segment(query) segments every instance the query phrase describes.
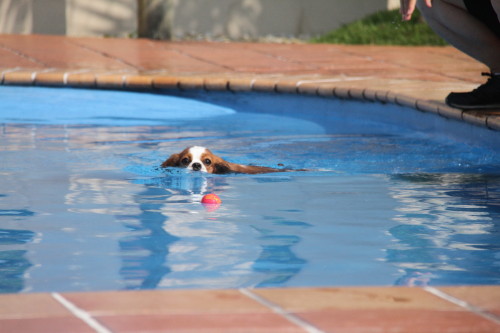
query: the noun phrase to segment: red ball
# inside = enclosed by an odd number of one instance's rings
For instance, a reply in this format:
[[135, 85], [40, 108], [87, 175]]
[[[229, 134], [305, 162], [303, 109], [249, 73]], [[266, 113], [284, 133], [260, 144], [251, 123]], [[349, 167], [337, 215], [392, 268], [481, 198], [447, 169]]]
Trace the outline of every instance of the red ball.
[[211, 194], [207, 194], [202, 198], [201, 203], [206, 204], [221, 204], [222, 202], [222, 201], [219, 196], [213, 193], [209, 193]]

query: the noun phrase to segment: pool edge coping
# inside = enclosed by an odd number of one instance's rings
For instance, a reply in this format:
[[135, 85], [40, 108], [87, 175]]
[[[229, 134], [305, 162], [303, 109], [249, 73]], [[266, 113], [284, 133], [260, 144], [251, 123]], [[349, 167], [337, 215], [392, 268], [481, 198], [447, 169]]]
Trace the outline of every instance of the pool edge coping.
[[470, 110], [462, 110], [450, 107], [442, 102], [431, 100], [426, 100], [389, 90], [375, 89], [366, 87], [338, 85], [327, 78], [308, 79], [283, 76], [235, 75], [228, 74], [212, 75], [174, 75], [140, 74], [127, 71], [120, 73], [82, 69], [70, 71], [60, 70], [51, 68], [39, 70], [31, 70], [17, 67], [0, 70], [0, 85], [36, 86], [122, 90], [143, 90], [176, 89], [181, 91], [192, 90], [241, 92], [262, 92], [282, 94], [291, 94], [308, 95], [380, 103], [384, 104], [388, 103], [412, 108], [421, 112], [432, 113], [445, 118], [459, 121], [491, 130], [500, 132], [500, 117], [486, 111]]
[[341, 332], [357, 332], [372, 331], [376, 327], [381, 331], [407, 332], [417, 324], [420, 332], [439, 332], [460, 327], [460, 332], [500, 332], [500, 305], [487, 298], [500, 293], [500, 286], [456, 286], [452, 287], [438, 286], [434, 287], [424, 286], [381, 286], [377, 287], [321, 287], [271, 288], [147, 290], [0, 294], [0, 318], [0, 323], [24, 332], [54, 331], [54, 326], [58, 327], [70, 325], [76, 331], [85, 331], [82, 327], [98, 332], [164, 331], [168, 329], [187, 329], [191, 332], [233, 332], [236, 327], [254, 332], [286, 331], [291, 332], [325, 332], [333, 330]]

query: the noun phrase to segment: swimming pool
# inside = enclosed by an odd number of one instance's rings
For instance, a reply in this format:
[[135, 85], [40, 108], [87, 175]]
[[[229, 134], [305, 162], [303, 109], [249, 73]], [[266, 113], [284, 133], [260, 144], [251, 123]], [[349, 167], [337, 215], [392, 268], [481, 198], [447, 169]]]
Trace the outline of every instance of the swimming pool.
[[[291, 95], [176, 92], [178, 96], [148, 93], [27, 87], [0, 87], [1, 112], [0, 181], [0, 292], [22, 292], [181, 288], [224, 288], [284, 286], [413, 285], [499, 284], [500, 280], [500, 149], [498, 133], [391, 105], [383, 105]], [[310, 171], [256, 175], [210, 175], [157, 168], [167, 156], [190, 145], [204, 145], [230, 161], [271, 166], [281, 163], [292, 168], [305, 168]], [[208, 212], [199, 202], [203, 193], [216, 192], [224, 201], [218, 210]]]

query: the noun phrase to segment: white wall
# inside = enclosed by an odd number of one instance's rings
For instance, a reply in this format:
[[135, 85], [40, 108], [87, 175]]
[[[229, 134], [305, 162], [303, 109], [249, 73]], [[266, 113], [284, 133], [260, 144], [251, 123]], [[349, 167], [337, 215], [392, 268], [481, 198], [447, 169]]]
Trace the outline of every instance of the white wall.
[[0, 33], [19, 34], [47, 34], [81, 36], [126, 36], [137, 31], [137, 0], [0, 0]]
[[0, 0], [0, 33], [19, 33], [24, 34], [33, 32], [33, 9], [32, 0]]
[[67, 35], [74, 36], [111, 36], [124, 37], [137, 32], [137, 0], [108, 0], [104, 1], [100, 0], [66, 0]]
[[168, 22], [173, 36], [178, 37], [188, 34], [196, 35], [200, 34], [221, 35], [233, 38], [255, 37], [269, 35], [287, 36], [314, 35], [324, 33], [371, 13], [388, 8], [388, 0], [188, 0], [168, 0], [171, 22]]
[[[136, 33], [140, 26], [142, 34], [151, 37], [174, 37], [183, 38], [190, 35], [203, 36], [223, 36], [236, 39], [261, 37], [266, 35], [285, 36], [317, 35], [326, 32], [378, 10], [393, 8], [399, 6], [399, 0], [0, 0], [0, 33], [27, 34], [31, 33], [50, 34], [66, 34], [72, 36], [126, 36]], [[142, 23], [138, 24], [138, 9], [142, 8]]]

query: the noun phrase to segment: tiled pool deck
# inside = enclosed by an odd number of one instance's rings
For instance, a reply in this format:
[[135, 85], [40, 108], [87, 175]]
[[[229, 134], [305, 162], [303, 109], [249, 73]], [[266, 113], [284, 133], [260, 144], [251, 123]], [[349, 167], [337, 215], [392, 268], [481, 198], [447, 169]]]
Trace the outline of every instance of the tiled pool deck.
[[[442, 101], [450, 91], [469, 91], [486, 80], [479, 75], [485, 68], [452, 48], [351, 46], [331, 45], [176, 42], [122, 39], [74, 38], [52, 36], [0, 35], [0, 84], [87, 87], [122, 89], [155, 89], [159, 88], [246, 91], [263, 91], [280, 93], [309, 94], [399, 104], [500, 132], [500, 110], [485, 112], [470, 111], [464, 112], [445, 106]], [[500, 332], [500, 286], [463, 287], [371, 287], [216, 290], [133, 291], [48, 294], [14, 294], [0, 295], [0, 332], [280, 332]]]

